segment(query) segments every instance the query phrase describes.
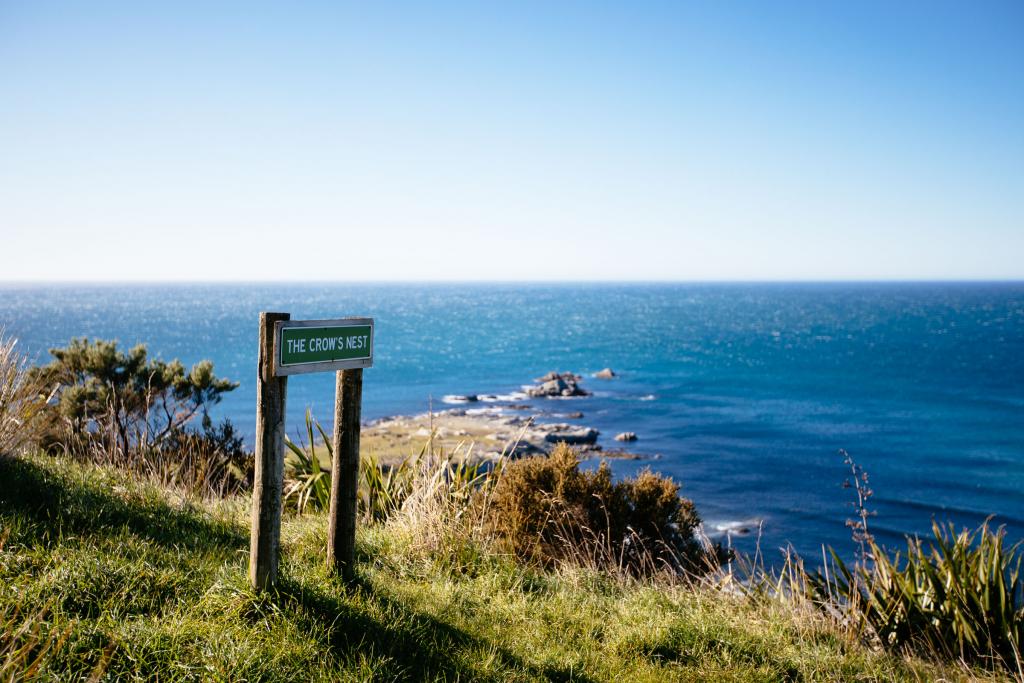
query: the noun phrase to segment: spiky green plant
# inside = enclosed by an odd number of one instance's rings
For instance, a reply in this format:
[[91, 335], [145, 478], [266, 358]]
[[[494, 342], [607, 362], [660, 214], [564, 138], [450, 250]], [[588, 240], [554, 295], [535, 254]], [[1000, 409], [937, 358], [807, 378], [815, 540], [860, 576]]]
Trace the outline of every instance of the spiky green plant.
[[849, 566], [832, 550], [832, 575], [819, 571], [810, 577], [813, 588], [823, 600], [840, 605], [862, 625], [869, 626], [885, 647], [906, 651], [925, 648], [938, 655], [979, 663], [997, 663], [1023, 676], [1019, 651], [1024, 633], [1024, 583], [1021, 570], [1024, 559], [1020, 543], [1006, 547], [1004, 529], [991, 530], [986, 522], [974, 531], [956, 531], [953, 525], [933, 524], [933, 539], [928, 543], [908, 537], [905, 557], [898, 551], [891, 554], [872, 540], [868, 544], [870, 561]]
[[[416, 488], [426, 487], [432, 497], [442, 490], [459, 509], [465, 506], [484, 480], [486, 473], [481, 465], [472, 463], [472, 445], [458, 444], [449, 454], [433, 448], [433, 440], [428, 438], [418, 452], [404, 458], [394, 465], [382, 463], [373, 452], [363, 453], [360, 458], [359, 503], [360, 512], [367, 521], [384, 521], [402, 507]], [[301, 513], [307, 510], [325, 510], [329, 504], [331, 471], [321, 465], [321, 456], [317, 448], [317, 434], [326, 451], [326, 461], [333, 463], [333, 443], [317, 419], [307, 409], [305, 417], [306, 438], [297, 443], [285, 435], [285, 444], [289, 451], [286, 460], [286, 473], [289, 481], [285, 488], [285, 501]]]
[[403, 458], [397, 465], [391, 466], [380, 463], [375, 453], [370, 452], [361, 456], [360, 466], [359, 504], [365, 519], [375, 521], [384, 521], [404, 503], [412, 489], [417, 458], [413, 456]]
[[285, 488], [284, 499], [286, 503], [293, 503], [300, 514], [308, 508], [315, 510], [324, 510], [329, 506], [330, 496], [330, 469], [321, 468], [319, 454], [317, 450], [314, 429], [321, 435], [323, 444], [327, 451], [328, 462], [333, 462], [333, 452], [332, 441], [327, 435], [318, 421], [313, 418], [311, 411], [307, 408], [305, 416], [305, 425], [308, 442], [308, 453], [305, 444], [296, 444], [285, 434], [285, 444], [289, 451], [286, 461], [287, 474], [290, 480]]

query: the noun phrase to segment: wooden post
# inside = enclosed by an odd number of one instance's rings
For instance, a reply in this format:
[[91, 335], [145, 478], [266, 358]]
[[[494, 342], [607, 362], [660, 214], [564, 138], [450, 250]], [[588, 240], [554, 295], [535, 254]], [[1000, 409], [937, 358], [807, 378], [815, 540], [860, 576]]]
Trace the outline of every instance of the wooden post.
[[328, 526], [328, 567], [350, 580], [354, 574], [357, 497], [361, 411], [362, 369], [338, 370], [336, 376], [336, 398], [333, 440], [334, 460], [332, 464], [330, 507]]
[[290, 313], [261, 312], [259, 326], [255, 468], [252, 501], [249, 576], [252, 586], [258, 590], [264, 590], [275, 585], [277, 576], [282, 505], [283, 471], [287, 377], [274, 377], [274, 322], [290, 320]]

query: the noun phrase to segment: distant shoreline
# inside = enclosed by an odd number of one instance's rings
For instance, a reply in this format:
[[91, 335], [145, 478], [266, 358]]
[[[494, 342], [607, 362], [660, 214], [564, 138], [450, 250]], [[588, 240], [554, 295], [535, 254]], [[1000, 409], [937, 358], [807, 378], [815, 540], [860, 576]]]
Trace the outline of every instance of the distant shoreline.
[[[409, 416], [397, 415], [372, 420], [362, 428], [362, 449], [371, 452], [384, 463], [395, 462], [414, 454], [426, 445], [434, 452], [455, 453], [474, 462], [492, 462], [502, 457], [517, 457], [549, 454], [558, 443], [564, 442], [576, 448], [582, 458], [601, 457], [637, 460], [644, 457], [625, 448], [610, 447], [600, 442], [601, 431], [584, 423], [585, 413], [578, 409], [576, 401], [584, 402], [592, 393], [583, 387], [583, 378], [573, 373], [551, 372], [535, 381], [534, 386], [524, 385], [523, 391], [508, 394], [448, 395], [442, 400], [445, 404], [458, 406]], [[566, 407], [562, 410], [546, 410], [537, 406], [537, 402], [557, 402]], [[622, 432], [614, 437], [620, 442], [637, 440], [633, 432]], [[609, 368], [593, 376], [611, 380], [616, 375]]]

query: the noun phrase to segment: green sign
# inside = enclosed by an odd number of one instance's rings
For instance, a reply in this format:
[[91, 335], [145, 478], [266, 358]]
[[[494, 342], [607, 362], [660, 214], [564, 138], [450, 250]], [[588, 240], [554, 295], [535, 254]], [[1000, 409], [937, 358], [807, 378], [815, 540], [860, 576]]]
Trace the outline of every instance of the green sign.
[[275, 375], [282, 375], [369, 367], [372, 363], [373, 320], [364, 318], [351, 319], [277, 322], [276, 327]]

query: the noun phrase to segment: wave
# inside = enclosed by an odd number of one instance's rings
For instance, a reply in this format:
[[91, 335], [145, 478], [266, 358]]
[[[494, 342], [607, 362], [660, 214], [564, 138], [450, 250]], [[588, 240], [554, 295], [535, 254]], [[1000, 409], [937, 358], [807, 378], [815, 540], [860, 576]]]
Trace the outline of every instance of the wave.
[[505, 394], [467, 394], [465, 395], [453, 394], [446, 395], [442, 397], [442, 402], [448, 404], [461, 404], [481, 402], [485, 403], [508, 402], [522, 401], [529, 398], [528, 394], [521, 392], [513, 392]]
[[731, 520], [724, 520], [712, 522], [706, 522], [704, 526], [705, 534], [710, 538], [715, 539], [727, 536], [745, 536], [757, 533], [763, 528], [764, 518], [747, 518], [749, 519]]

